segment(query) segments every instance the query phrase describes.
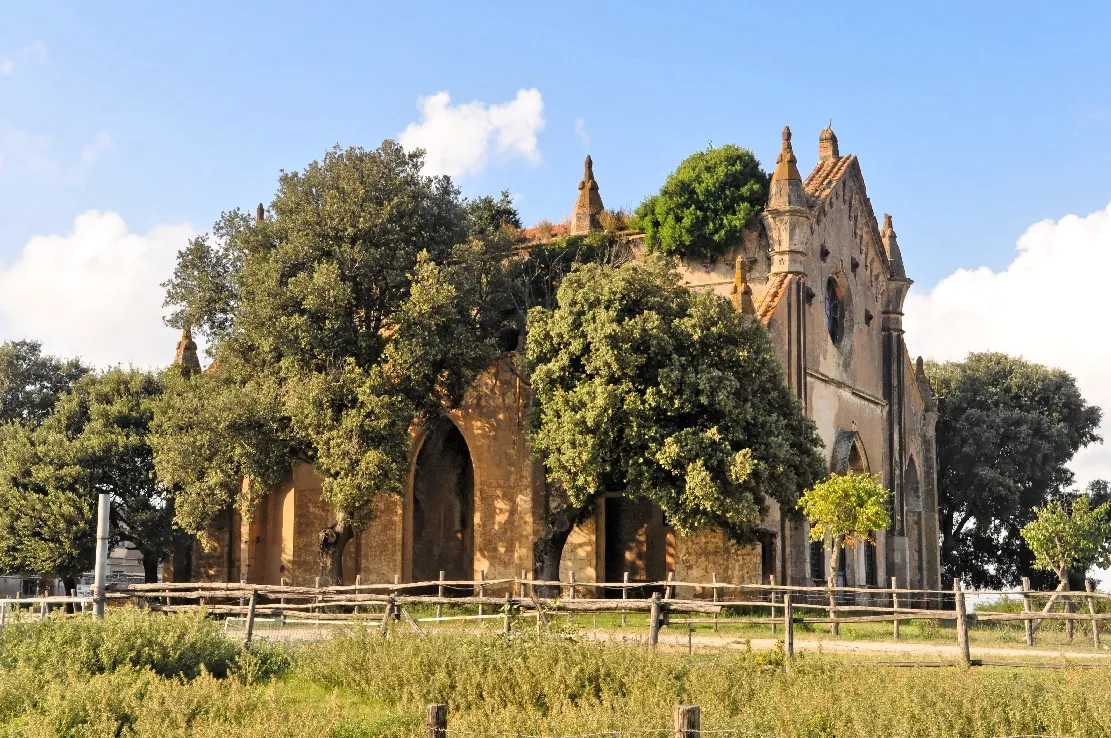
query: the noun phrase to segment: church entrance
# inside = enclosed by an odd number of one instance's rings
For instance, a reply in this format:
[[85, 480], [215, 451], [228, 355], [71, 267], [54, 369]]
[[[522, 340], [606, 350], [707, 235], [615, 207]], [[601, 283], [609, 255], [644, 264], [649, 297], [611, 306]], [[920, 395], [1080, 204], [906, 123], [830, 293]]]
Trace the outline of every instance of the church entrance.
[[[615, 496], [604, 498], [604, 518], [605, 526], [604, 549], [604, 580], [611, 582], [621, 582], [626, 571], [631, 582], [662, 581], [666, 576], [666, 545], [667, 537], [663, 513], [659, 507], [651, 502]], [[620, 597], [620, 590], [610, 590], [610, 596]], [[630, 591], [630, 597], [644, 595]]]
[[443, 419], [427, 435], [418, 453], [414, 472], [411, 515], [412, 581], [433, 581], [438, 579], [441, 570], [448, 580], [473, 580], [474, 470], [466, 442], [458, 428], [447, 419]]

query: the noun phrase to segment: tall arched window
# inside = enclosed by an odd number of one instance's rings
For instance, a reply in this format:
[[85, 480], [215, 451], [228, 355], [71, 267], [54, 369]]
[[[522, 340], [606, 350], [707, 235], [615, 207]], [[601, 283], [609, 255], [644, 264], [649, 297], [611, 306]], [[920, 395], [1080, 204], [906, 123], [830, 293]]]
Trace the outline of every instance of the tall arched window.
[[838, 281], [834, 276], [827, 279], [825, 291], [825, 306], [827, 329], [834, 344], [839, 345], [844, 335], [845, 309], [843, 291]]

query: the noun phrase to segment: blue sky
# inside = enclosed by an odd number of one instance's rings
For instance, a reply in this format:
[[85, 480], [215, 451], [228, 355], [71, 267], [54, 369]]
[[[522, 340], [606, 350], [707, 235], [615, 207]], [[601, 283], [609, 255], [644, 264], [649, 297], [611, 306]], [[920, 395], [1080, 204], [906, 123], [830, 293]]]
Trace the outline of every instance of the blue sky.
[[[372, 146], [418, 119], [417, 98], [447, 90], [455, 103], [509, 101], [519, 89], [538, 89], [543, 97], [545, 127], [537, 134], [542, 161], [495, 160], [481, 173], [458, 181], [468, 194], [513, 190], [525, 220], [560, 219], [570, 209], [585, 150], [592, 152], [606, 204], [635, 206], [684, 156], [710, 142], [746, 145], [770, 168], [783, 124], [791, 124], [803, 171], [815, 161], [817, 133], [831, 116], [844, 152], [859, 154], [876, 210], [893, 213], [911, 277], [928, 286], [961, 265], [1001, 267], [1012, 259], [1015, 239], [1034, 221], [1103, 208], [1111, 198], [1111, 94], [1106, 29], [1111, 27], [1111, 6], [1104, 4], [955, 4], [719, 3], [683, 8], [676, 3], [67, 3], [42, 1], [0, 4], [0, 58], [14, 61], [14, 71], [0, 79], [0, 130], [48, 137], [57, 172], [23, 172], [11, 151], [0, 166], [0, 259], [10, 259], [31, 236], [65, 230], [77, 213], [92, 208], [117, 211], [135, 231], [179, 220], [204, 228], [224, 209], [270, 199], [279, 168], [300, 168], [334, 143]], [[112, 143], [82, 166], [81, 151], [105, 131]], [[46, 50], [38, 62], [23, 51], [36, 43]], [[590, 144], [575, 134], [581, 118]]]
[[[1111, 344], [1092, 340], [1086, 315], [1107, 316], [1111, 301], [1084, 276], [1111, 274], [1111, 3], [558, 3], [14, 2], [0, 0], [0, 338], [39, 337], [52, 352], [80, 354], [97, 363], [169, 361], [176, 336], [160, 324], [161, 289], [177, 248], [224, 210], [270, 200], [279, 170], [301, 168], [334, 144], [367, 146], [410, 130], [471, 196], [510, 189], [526, 222], [563, 219], [573, 204], [584, 154], [590, 152], [607, 206], [636, 206], [686, 155], [711, 143], [749, 146], [770, 171], [784, 124], [792, 126], [801, 171], [814, 166], [819, 130], [832, 118], [843, 152], [859, 155], [876, 213], [892, 212], [909, 275], [917, 282], [907, 305], [907, 340], [912, 352], [945, 359], [974, 350], [1001, 349], [1074, 371], [1088, 399], [1111, 410]], [[1077, 463], [1079, 478], [1111, 477], [1111, 447], [1084, 451]]]

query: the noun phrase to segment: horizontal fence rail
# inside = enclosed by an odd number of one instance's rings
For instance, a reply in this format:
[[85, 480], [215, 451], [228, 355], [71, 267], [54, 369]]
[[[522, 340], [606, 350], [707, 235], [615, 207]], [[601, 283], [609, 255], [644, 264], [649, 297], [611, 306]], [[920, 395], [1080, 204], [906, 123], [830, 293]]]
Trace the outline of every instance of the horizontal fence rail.
[[[501, 620], [506, 633], [518, 618], [534, 617], [538, 631], [554, 615], [620, 614], [623, 627], [629, 613], [646, 613], [649, 645], [658, 644], [660, 630], [671, 625], [686, 625], [689, 635], [695, 625], [718, 626], [731, 623], [772, 626], [774, 633], [781, 627], [788, 658], [792, 658], [795, 625], [828, 624], [833, 635], [842, 624], [889, 622], [894, 640], [900, 639], [899, 624], [916, 619], [955, 623], [961, 663], [971, 664], [967, 632], [970, 624], [1024, 622], [1027, 645], [1034, 645], [1034, 632], [1043, 621], [1064, 621], [1069, 631], [1077, 621], [1090, 625], [1095, 648], [1100, 649], [1100, 624], [1111, 619], [1111, 612], [1098, 612], [1097, 602], [1111, 600], [1111, 594], [1092, 591], [1034, 591], [1025, 580], [1021, 589], [1010, 591], [963, 590], [955, 580], [953, 590], [899, 588], [894, 578], [889, 588], [726, 583], [714, 576], [711, 582], [679, 581], [672, 577], [657, 581], [583, 582], [571, 577], [567, 580], [540, 580], [524, 577], [449, 581], [441, 573], [441, 579], [420, 582], [364, 583], [331, 586], [275, 585], [236, 582], [136, 583], [108, 584], [104, 597], [110, 602], [133, 602], [151, 611], [172, 612], [199, 611], [244, 623], [249, 644], [255, 621], [287, 624], [360, 622], [381, 629], [388, 636], [391, 623], [404, 623], [424, 635], [422, 624]], [[85, 612], [93, 603], [92, 597], [56, 596], [0, 600], [0, 628], [11, 615], [45, 617], [51, 611]], [[1018, 597], [1024, 609], [1020, 612], [968, 612], [968, 597]], [[466, 606], [477, 609], [477, 614], [444, 614], [443, 607]], [[409, 612], [414, 606], [435, 608], [435, 618]], [[1056, 602], [1065, 602], [1065, 612], [1051, 611]], [[753, 616], [736, 616], [737, 607], [757, 614]], [[1074, 603], [1087, 603], [1087, 608], [1074, 608]]]

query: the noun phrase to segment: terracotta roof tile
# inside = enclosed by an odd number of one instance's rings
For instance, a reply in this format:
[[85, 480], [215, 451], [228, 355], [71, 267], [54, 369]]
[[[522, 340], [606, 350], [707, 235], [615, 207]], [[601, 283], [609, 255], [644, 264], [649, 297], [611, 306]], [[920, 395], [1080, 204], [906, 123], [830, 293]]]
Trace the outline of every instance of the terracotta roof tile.
[[770, 276], [768, 286], [763, 295], [760, 303], [756, 308], [756, 314], [762, 323], [767, 324], [779, 303], [785, 294], [795, 275], [784, 273], [778, 273]]
[[855, 154], [842, 157], [832, 158], [820, 162], [808, 176], [804, 182], [804, 188], [809, 195], [818, 198], [824, 198], [828, 195], [832, 188], [856, 159]]

